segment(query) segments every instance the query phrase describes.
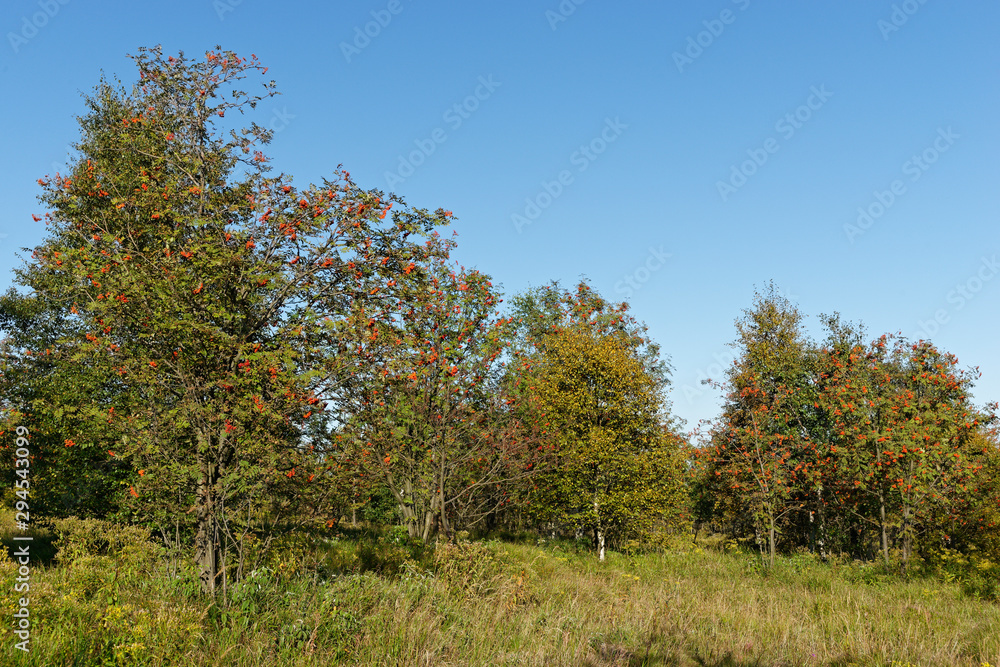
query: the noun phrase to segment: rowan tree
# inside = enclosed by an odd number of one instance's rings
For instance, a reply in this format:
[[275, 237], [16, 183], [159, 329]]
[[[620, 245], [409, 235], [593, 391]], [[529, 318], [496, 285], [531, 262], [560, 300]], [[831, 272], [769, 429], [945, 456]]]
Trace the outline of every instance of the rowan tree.
[[[862, 325], [842, 322], [839, 315], [821, 316], [828, 335], [820, 347], [803, 335], [800, 313], [771, 286], [737, 322], [739, 356], [727, 372], [727, 396], [722, 415], [691, 459], [692, 504], [699, 520], [724, 519], [735, 536], [753, 533], [761, 546], [766, 542], [772, 564], [779, 534], [786, 548], [808, 546], [823, 556], [831, 549], [845, 550], [859, 557], [873, 557], [879, 552], [888, 567], [891, 549], [898, 548], [902, 567], [906, 569], [916, 550], [941, 545], [973, 544], [967, 527], [992, 522], [995, 452], [988, 435], [996, 419], [996, 404], [977, 409], [969, 397], [977, 372], [958, 370], [956, 358], [926, 341], [910, 342], [899, 336], [885, 335], [867, 343]], [[868, 531], [874, 531], [878, 548], [869, 549]]]
[[[996, 563], [1000, 561], [1000, 484], [1000, 432], [994, 419], [988, 424], [983, 424], [969, 443], [970, 454], [974, 454], [977, 460], [968, 496], [968, 503], [946, 520], [932, 525], [928, 538], [929, 542], [968, 552], [977, 551], [984, 557]], [[995, 414], [996, 404], [987, 407], [990, 415]]]
[[899, 337], [884, 335], [867, 345], [834, 318], [827, 319], [830, 333], [824, 355], [817, 407], [822, 409], [830, 427], [827, 434], [830, 453], [836, 463], [828, 476], [830, 485], [836, 489], [837, 509], [877, 529], [881, 554], [887, 567], [890, 561], [890, 545], [898, 536], [904, 568], [912, 556], [915, 537], [953, 516], [968, 502], [969, 489], [977, 469], [975, 448], [969, 445], [987, 414], [973, 408], [969, 397], [974, 375], [957, 369], [957, 359], [926, 342], [910, 343]]
[[984, 416], [972, 406], [969, 396], [976, 376], [969, 372], [958, 370], [956, 356], [937, 350], [929, 341], [918, 341], [898, 351], [906, 384], [892, 409], [896, 434], [885, 451], [887, 465], [883, 465], [882, 473], [899, 502], [903, 568], [912, 558], [915, 541], [932, 526], [945, 518], [954, 520], [969, 501], [974, 483], [974, 474], [980, 467], [981, 454], [970, 444], [975, 438]]
[[352, 457], [359, 469], [380, 479], [395, 497], [404, 524], [412, 537], [427, 541], [438, 531], [450, 537], [455, 523], [469, 529], [505, 502], [504, 491], [493, 493], [497, 488], [533, 472], [520, 454], [526, 438], [500, 396], [501, 367], [499, 359], [505, 347], [504, 322], [497, 310], [502, 299], [487, 274], [448, 263], [447, 256], [453, 244], [434, 237], [427, 244], [433, 251], [428, 261], [409, 264], [399, 278], [400, 298], [356, 311], [353, 320], [356, 386], [347, 429], [353, 439]]
[[[116, 515], [134, 474], [132, 467], [107, 455], [117, 439], [111, 422], [111, 402], [125, 390], [98, 367], [87, 363], [67, 364], [53, 361], [60, 355], [60, 336], [77, 324], [67, 310], [45, 299], [44, 295], [25, 296], [12, 289], [0, 299], [0, 328], [5, 334], [0, 353], [0, 398], [3, 402], [4, 423], [16, 421], [29, 429], [33, 455], [29, 485], [45, 490], [31, 495], [31, 511], [36, 517], [87, 516], [104, 518]], [[13, 484], [14, 468], [5, 468], [2, 476]], [[13, 443], [13, 438], [0, 444], [5, 449]]]
[[801, 316], [796, 308], [780, 295], [772, 284], [765, 293], [756, 293], [754, 307], [736, 322], [739, 338], [733, 345], [739, 350], [738, 358], [727, 371], [725, 404], [714, 434], [711, 455], [714, 459], [710, 469], [741, 501], [755, 519], [758, 544], [766, 543], [769, 563], [773, 568], [780, 522], [793, 512], [803, 508], [802, 489], [815, 479], [808, 469], [816, 462], [815, 445], [810, 438], [808, 406], [811, 393], [808, 359], [809, 345], [801, 328]]
[[82, 134], [68, 172], [40, 179], [48, 234], [16, 281], [73, 316], [50, 360], [59, 365], [87, 363], [122, 387], [105, 413], [117, 431], [113, 456], [144, 472], [134, 486], [135, 504], [151, 514], [166, 506], [174, 516], [193, 518], [194, 558], [202, 591], [212, 592], [225, 581], [221, 550], [224, 524], [237, 518], [226, 509], [240, 507], [244, 516], [288, 511], [295, 496], [279, 490], [322, 478], [323, 455], [300, 437], [309, 420], [324, 413], [324, 396], [335, 398], [345, 379], [336, 323], [364, 304], [394, 298], [393, 282], [411, 262], [424, 260], [428, 248], [410, 240], [447, 221], [444, 211], [408, 210], [400, 199], [359, 188], [342, 170], [320, 184], [296, 189], [287, 175], [269, 176], [264, 147], [272, 133], [256, 124], [226, 128], [236, 114], [251, 113], [258, 101], [276, 93], [273, 81], [263, 81], [258, 94], [242, 91], [243, 79], [267, 73], [254, 56], [246, 59], [217, 48], [200, 60], [166, 56], [156, 47], [134, 55], [140, 78], [130, 89], [103, 80], [87, 101], [87, 113], [80, 118]]

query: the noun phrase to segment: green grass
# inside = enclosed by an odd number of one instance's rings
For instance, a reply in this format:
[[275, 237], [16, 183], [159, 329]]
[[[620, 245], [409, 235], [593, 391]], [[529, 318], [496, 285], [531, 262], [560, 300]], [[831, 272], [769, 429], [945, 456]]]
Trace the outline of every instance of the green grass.
[[[287, 545], [274, 561], [247, 579], [224, 608], [197, 597], [190, 574], [171, 580], [153, 551], [130, 543], [136, 536], [118, 527], [118, 550], [77, 551], [72, 561], [42, 566], [32, 576], [31, 609], [33, 624], [31, 654], [14, 651], [9, 621], [4, 621], [0, 665], [212, 665], [586, 665], [1000, 665], [1000, 606], [967, 597], [959, 585], [923, 577], [907, 581], [884, 575], [876, 565], [820, 564], [807, 555], [781, 558], [774, 572], [763, 572], [752, 555], [689, 546], [664, 553], [628, 556], [611, 552], [605, 564], [571, 544], [475, 543], [420, 550], [396, 534], [380, 537], [370, 533], [310, 544]], [[14, 564], [0, 564], [0, 614], [12, 618]]]

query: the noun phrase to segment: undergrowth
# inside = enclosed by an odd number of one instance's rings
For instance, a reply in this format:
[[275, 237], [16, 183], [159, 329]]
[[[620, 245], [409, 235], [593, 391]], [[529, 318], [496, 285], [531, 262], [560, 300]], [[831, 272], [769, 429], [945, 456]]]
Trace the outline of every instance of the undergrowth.
[[[205, 666], [362, 664], [367, 665], [994, 665], [1000, 664], [1000, 607], [995, 603], [996, 571], [981, 560], [946, 557], [907, 577], [887, 573], [883, 566], [834, 559], [824, 563], [807, 552], [779, 558], [774, 570], [763, 569], [759, 556], [721, 544], [714, 548], [687, 544], [655, 553], [611, 554], [602, 564], [586, 547], [568, 540], [544, 543], [463, 540], [424, 546], [397, 530], [361, 530], [288, 538], [265, 564], [228, 587], [226, 597], [211, 601], [199, 596], [193, 571], [183, 568], [172, 576], [159, 545], [143, 529], [68, 519], [55, 524], [57, 554], [53, 563], [33, 565], [30, 582], [31, 652], [16, 651], [10, 622], [4, 624], [1, 663], [14, 665]], [[0, 563], [0, 610], [10, 620], [15, 609], [17, 564], [5, 557]], [[972, 567], [980, 580], [962, 575]]]

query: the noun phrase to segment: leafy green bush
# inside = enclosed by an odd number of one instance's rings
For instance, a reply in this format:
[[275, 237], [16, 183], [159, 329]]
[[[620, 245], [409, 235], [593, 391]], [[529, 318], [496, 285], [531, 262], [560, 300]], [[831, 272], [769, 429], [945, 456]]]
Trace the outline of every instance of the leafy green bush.
[[400, 513], [398, 504], [387, 487], [380, 485], [373, 490], [371, 496], [366, 504], [359, 509], [362, 520], [374, 525], [390, 525], [399, 520]]
[[966, 554], [952, 549], [930, 549], [924, 557], [924, 569], [926, 574], [939, 577], [945, 581], [958, 583], [966, 596], [979, 600], [1000, 601], [1000, 564], [981, 554], [974, 547]]
[[141, 583], [162, 563], [163, 547], [153, 541], [148, 530], [137, 526], [122, 525], [95, 519], [66, 518], [54, 520], [52, 526], [55, 534], [56, 560], [59, 564], [67, 567], [75, 593], [87, 598], [103, 590], [113, 595], [124, 586]]

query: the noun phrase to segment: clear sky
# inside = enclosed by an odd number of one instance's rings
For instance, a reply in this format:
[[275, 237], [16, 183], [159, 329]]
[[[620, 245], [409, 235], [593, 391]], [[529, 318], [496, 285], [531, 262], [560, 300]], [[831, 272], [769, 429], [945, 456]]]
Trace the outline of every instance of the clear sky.
[[985, 0], [856, 0], [822, 3], [735, 0], [665, 3], [583, 0], [444, 2], [401, 0], [266, 2], [262, 0], [178, 0], [128, 3], [105, 0], [5, 0], [0, 11], [0, 81], [3, 87], [0, 177], [0, 289], [6, 290], [21, 247], [34, 247], [43, 237], [36, 179], [64, 164], [83, 109], [80, 93], [91, 91], [103, 71], [131, 84], [138, 75], [126, 54], [161, 43], [167, 53], [201, 54], [218, 44], [243, 56], [257, 54], [283, 93], [259, 107], [257, 121], [278, 130], [269, 151], [276, 169], [293, 175], [300, 186], [329, 175], [341, 162], [361, 186], [396, 191], [414, 205], [455, 211], [459, 261], [491, 274], [508, 295], [556, 279], [570, 286], [585, 275], [605, 297], [628, 300], [673, 362], [673, 410], [690, 425], [715, 415], [720, 398], [697, 379], [716, 376], [733, 351], [734, 321], [771, 278], [801, 308], [809, 330], [819, 336], [818, 314], [839, 311], [845, 319], [864, 322], [872, 336], [888, 331], [928, 338], [982, 373], [976, 402], [1000, 400], [1000, 227], [1000, 4]]

